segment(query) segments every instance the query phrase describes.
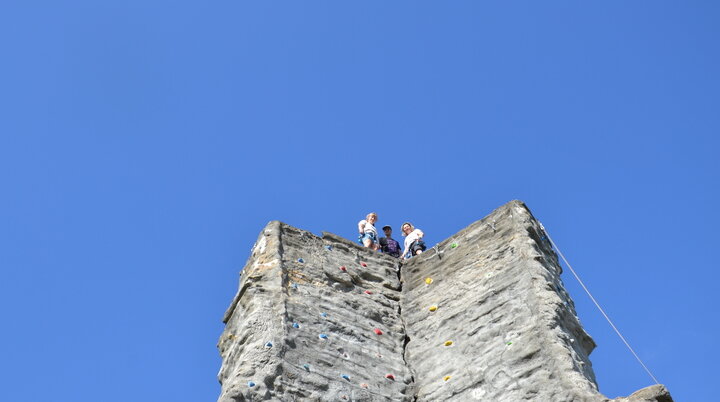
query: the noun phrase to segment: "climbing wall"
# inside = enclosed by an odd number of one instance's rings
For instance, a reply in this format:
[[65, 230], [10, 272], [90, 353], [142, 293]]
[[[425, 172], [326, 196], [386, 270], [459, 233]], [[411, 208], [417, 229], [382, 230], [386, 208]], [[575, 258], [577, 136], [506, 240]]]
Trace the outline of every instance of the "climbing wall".
[[277, 222], [271, 222], [260, 235], [242, 275], [240, 289], [225, 317], [226, 328], [218, 344], [223, 360], [219, 378], [222, 385], [220, 401], [263, 400], [410, 400], [412, 379], [403, 358], [405, 335], [400, 315], [400, 284], [396, 259], [370, 251], [332, 234], [325, 234], [323, 238]]
[[[561, 267], [541, 227], [521, 201], [512, 201], [422, 254], [400, 264], [400, 260], [374, 252], [346, 239], [325, 232], [322, 237], [273, 221], [261, 232], [241, 276], [240, 287], [224, 317], [226, 327], [217, 344], [224, 362], [218, 376], [221, 386], [220, 402], [266, 400], [289, 401], [551, 401], [609, 401], [597, 389], [588, 355], [596, 345], [581, 327], [572, 302], [560, 279]], [[672, 402], [671, 396], [661, 384], [641, 390], [616, 402]]]
[[509, 401], [527, 400], [558, 401], [604, 400], [597, 390], [588, 355], [595, 346], [592, 340], [582, 329], [575, 315], [573, 305], [560, 280], [561, 269], [553, 252], [534, 218], [521, 202], [511, 202], [426, 252], [408, 261], [402, 266], [404, 284], [402, 304], [409, 339], [405, 358], [415, 374], [418, 401], [458, 400]]

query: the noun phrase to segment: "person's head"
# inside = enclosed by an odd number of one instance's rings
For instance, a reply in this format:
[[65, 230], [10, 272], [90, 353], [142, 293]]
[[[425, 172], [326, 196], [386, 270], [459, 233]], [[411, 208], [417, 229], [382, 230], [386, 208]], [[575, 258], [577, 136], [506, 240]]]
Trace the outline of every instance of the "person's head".
[[391, 226], [387, 225], [382, 228], [382, 229], [385, 234], [386, 237], [390, 237], [392, 233], [392, 229]]
[[406, 236], [414, 230], [414, 226], [409, 222], [406, 222], [402, 224], [401, 229], [403, 236]]
[[376, 213], [375, 212], [371, 212], [366, 216], [366, 220], [372, 224], [373, 224], [377, 221], [378, 217]]

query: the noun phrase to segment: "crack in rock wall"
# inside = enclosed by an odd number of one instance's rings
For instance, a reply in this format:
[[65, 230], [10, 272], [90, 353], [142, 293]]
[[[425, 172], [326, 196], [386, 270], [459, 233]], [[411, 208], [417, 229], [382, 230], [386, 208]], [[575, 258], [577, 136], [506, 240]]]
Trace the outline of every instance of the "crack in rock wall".
[[[222, 386], [219, 401], [280, 400], [427, 401], [609, 401], [597, 389], [589, 357], [595, 345], [578, 321], [572, 300], [560, 280], [561, 267], [539, 224], [521, 201], [513, 201], [418, 256], [399, 264], [397, 259], [371, 251], [338, 236], [325, 232], [322, 238], [274, 220], [260, 234], [241, 276], [240, 287], [224, 317], [226, 327], [218, 343], [223, 362], [218, 377]], [[665, 388], [659, 384], [639, 391], [616, 402], [673, 401]]]

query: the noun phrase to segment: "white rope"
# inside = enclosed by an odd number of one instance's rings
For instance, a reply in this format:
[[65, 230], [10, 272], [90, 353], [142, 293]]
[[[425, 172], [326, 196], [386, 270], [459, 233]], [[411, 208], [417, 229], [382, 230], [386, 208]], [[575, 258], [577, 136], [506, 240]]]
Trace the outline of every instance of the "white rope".
[[655, 382], [656, 384], [660, 384], [659, 382], [640, 358], [626, 340], [607, 315], [579, 277], [545, 229], [541, 222], [540, 225], [541, 228], [552, 245], [556, 250], [572, 273], [598, 309], [602, 314], [617, 334], [649, 375]]

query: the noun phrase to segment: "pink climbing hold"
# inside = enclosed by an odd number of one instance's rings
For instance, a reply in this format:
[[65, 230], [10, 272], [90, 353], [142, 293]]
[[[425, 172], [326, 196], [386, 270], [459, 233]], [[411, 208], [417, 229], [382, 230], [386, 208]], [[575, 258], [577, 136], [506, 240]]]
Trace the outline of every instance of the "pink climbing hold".
[[344, 266], [342, 266], [341, 265], [340, 270], [346, 272], [347, 270], [348, 269]]
[[372, 291], [368, 290], [365, 290], [364, 293], [369, 295], [373, 294]]
[[376, 335], [381, 335], [383, 334], [382, 330], [378, 329], [380, 328], [376, 328], [373, 330]]
[[362, 383], [359, 385], [363, 388], [368, 388], [368, 384], [366, 383]]
[[392, 374], [386, 374], [385, 378], [389, 379], [394, 381], [395, 379], [394, 375]]
[[359, 263], [362, 265], [360, 266], [367, 267], [367, 263], [363, 262]]

